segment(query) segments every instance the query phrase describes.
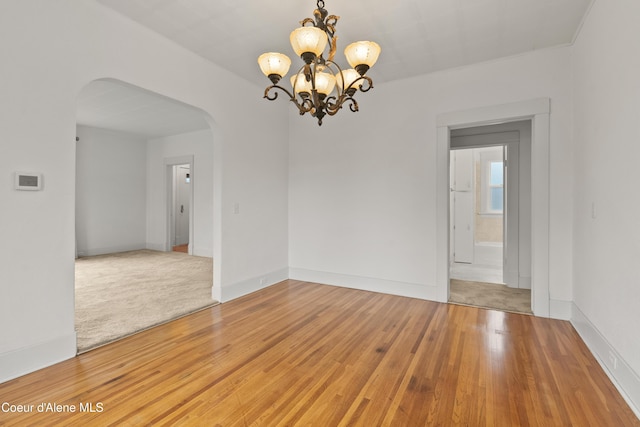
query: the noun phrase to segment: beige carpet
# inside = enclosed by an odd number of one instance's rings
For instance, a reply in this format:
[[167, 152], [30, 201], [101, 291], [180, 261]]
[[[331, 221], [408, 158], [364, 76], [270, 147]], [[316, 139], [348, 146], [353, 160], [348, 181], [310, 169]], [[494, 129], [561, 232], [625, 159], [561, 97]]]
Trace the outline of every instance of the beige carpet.
[[505, 285], [476, 282], [451, 279], [450, 284], [450, 302], [455, 303], [518, 313], [532, 314], [531, 307], [531, 291], [527, 289], [518, 289], [510, 288]]
[[204, 308], [216, 304], [211, 295], [213, 262], [211, 258], [190, 256], [184, 253], [142, 250], [76, 259], [75, 311], [78, 351], [80, 353]]

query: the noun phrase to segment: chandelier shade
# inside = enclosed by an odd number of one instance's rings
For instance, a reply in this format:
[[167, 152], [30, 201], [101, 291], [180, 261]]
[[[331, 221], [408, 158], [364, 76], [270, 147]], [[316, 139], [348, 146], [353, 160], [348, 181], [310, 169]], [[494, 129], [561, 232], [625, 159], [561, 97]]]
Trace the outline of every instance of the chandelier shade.
[[348, 63], [357, 70], [359, 66], [366, 65], [368, 69], [375, 64], [379, 56], [381, 49], [377, 43], [369, 41], [359, 41], [351, 44], [346, 47], [344, 52]]
[[316, 57], [321, 55], [327, 46], [328, 40], [325, 32], [316, 27], [303, 26], [292, 31], [290, 35], [290, 42], [293, 49], [297, 56], [301, 57], [306, 53], [313, 53]]
[[306, 18], [301, 21], [301, 26], [290, 33], [290, 42], [294, 52], [305, 64], [289, 80], [293, 91], [278, 84], [290, 69], [291, 61], [286, 55], [273, 52], [265, 53], [257, 59], [263, 73], [271, 80], [272, 84], [265, 89], [264, 97], [271, 101], [277, 99], [279, 91], [286, 93], [298, 109], [300, 116], [309, 113], [322, 125], [323, 118], [328, 115], [333, 116], [346, 104], [353, 113], [360, 110], [354, 96], [357, 91], [366, 92], [373, 87], [372, 79], [364, 74], [377, 62], [381, 50], [377, 42], [361, 41], [348, 45], [344, 52], [347, 59], [352, 68], [343, 70], [334, 60], [337, 47], [336, 25], [339, 17], [335, 15], [329, 15], [324, 6], [324, 0], [317, 0], [317, 9], [313, 12], [314, 18]]
[[362, 84], [362, 81], [360, 81], [354, 85], [352, 84], [359, 79], [360, 75], [355, 69], [351, 68], [352, 69], [347, 69], [340, 72], [340, 76], [337, 77], [336, 82], [339, 88], [346, 90], [350, 88], [350, 87], [357, 90]]
[[334, 75], [330, 73], [322, 72], [316, 72], [314, 82], [315, 88], [319, 94], [325, 95], [329, 95], [333, 90], [336, 84], [336, 79]]
[[258, 59], [258, 62], [261, 70], [267, 77], [272, 78], [269, 76], [279, 76], [278, 80], [286, 75], [289, 70], [292, 61], [284, 54], [273, 52], [263, 53]]
[[297, 94], [302, 93], [307, 94], [307, 95], [311, 93], [312, 87], [311, 82], [306, 80], [305, 74], [296, 74], [291, 77], [290, 81], [295, 93]]

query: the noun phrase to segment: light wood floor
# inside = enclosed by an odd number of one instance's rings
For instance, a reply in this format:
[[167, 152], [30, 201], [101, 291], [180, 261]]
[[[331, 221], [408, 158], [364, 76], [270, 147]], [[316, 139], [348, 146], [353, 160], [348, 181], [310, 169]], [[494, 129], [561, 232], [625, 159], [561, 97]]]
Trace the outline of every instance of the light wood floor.
[[[441, 425], [498, 426], [639, 426], [640, 424], [568, 322], [293, 281], [287, 281], [242, 298], [219, 305], [106, 346], [54, 366], [0, 385], [0, 402], [27, 405], [45, 403], [76, 406], [76, 412], [16, 414], [0, 412], [0, 425], [243, 425], [264, 426], [294, 425], [429, 426]], [[93, 404], [94, 413], [79, 412], [79, 404]]]
[[177, 245], [172, 247], [172, 251], [177, 252], [188, 253], [188, 244], [184, 244], [182, 245]]

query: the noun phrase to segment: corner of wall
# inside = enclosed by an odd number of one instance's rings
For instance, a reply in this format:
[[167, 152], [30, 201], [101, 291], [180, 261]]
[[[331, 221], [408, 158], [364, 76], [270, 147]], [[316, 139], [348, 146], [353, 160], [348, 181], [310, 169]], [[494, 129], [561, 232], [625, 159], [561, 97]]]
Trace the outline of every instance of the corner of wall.
[[5, 353], [0, 355], [0, 383], [8, 381], [35, 371], [55, 364], [74, 357], [77, 352], [75, 330], [72, 334], [67, 335], [45, 342]]
[[229, 285], [223, 286], [217, 290], [215, 287], [212, 292], [214, 299], [219, 299], [220, 302], [227, 302], [240, 297], [270, 286], [288, 279], [289, 277], [289, 268], [284, 268], [256, 277], [254, 277], [237, 282]]
[[585, 23], [589, 16], [595, 2], [595, 0], [590, 0], [590, 3], [587, 8], [582, 18], [573, 35], [570, 45], [572, 45], [575, 43], [579, 36]]
[[550, 299], [549, 316], [551, 318], [561, 320], [571, 320], [572, 314], [573, 301], [558, 300]]
[[289, 276], [291, 279], [343, 287], [368, 291], [371, 292], [382, 293], [427, 300], [443, 302], [439, 294], [439, 289], [434, 285], [430, 286], [426, 285], [373, 278], [305, 269], [291, 267], [289, 270]]

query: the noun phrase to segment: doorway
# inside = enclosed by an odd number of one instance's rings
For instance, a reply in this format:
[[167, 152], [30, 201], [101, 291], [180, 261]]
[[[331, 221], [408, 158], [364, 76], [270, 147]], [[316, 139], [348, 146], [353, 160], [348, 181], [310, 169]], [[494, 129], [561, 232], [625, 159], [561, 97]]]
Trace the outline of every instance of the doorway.
[[544, 97], [509, 103], [492, 105], [438, 114], [436, 122], [437, 132], [436, 141], [436, 224], [436, 285], [428, 290], [433, 299], [442, 302], [448, 302], [450, 293], [449, 284], [449, 238], [450, 202], [449, 173], [450, 133], [454, 130], [476, 126], [525, 120], [531, 122], [531, 184], [531, 205], [528, 209], [531, 223], [529, 232], [536, 238], [531, 241], [531, 253], [529, 259], [531, 271], [531, 304], [534, 315], [543, 317], [558, 316], [552, 312], [549, 288], [550, 274], [549, 252], [550, 248], [550, 156], [550, 98]]
[[194, 155], [188, 155], [163, 158], [165, 174], [164, 180], [165, 184], [164, 190], [165, 194], [164, 203], [166, 231], [164, 238], [163, 250], [169, 252], [183, 252], [194, 256], [194, 236], [195, 224], [194, 217], [196, 198], [194, 194], [196, 183], [194, 177]]
[[505, 193], [505, 146], [500, 146], [488, 147], [452, 149], [450, 157], [451, 161], [451, 200], [451, 227], [450, 231], [451, 241], [451, 278], [455, 279], [500, 284], [505, 284], [503, 254], [504, 243]]
[[190, 253], [189, 249], [190, 245], [190, 216], [192, 200], [191, 168], [191, 164], [172, 165], [172, 192], [170, 213], [171, 212], [170, 220], [174, 224], [171, 228], [171, 245], [174, 252]]
[[531, 313], [531, 221], [530, 217], [531, 195], [531, 121], [519, 121], [505, 124], [464, 128], [450, 131], [450, 253], [449, 257], [450, 301], [512, 311]]
[[[213, 304], [213, 280], [219, 278], [219, 267], [214, 275], [212, 255], [220, 248], [213, 231], [220, 216], [212, 213], [220, 206], [213, 201], [221, 192], [214, 190], [213, 170], [220, 170], [214, 155], [213, 130], [205, 113], [199, 109], [125, 83], [108, 80], [97, 80], [87, 85], [78, 95], [76, 165], [76, 231], [77, 253], [82, 257], [76, 261], [75, 297], [75, 314], [78, 352], [83, 352], [100, 345]], [[193, 189], [194, 158], [201, 169], [195, 210]], [[173, 227], [165, 218], [169, 215], [167, 198], [177, 205], [183, 215], [174, 215]], [[190, 256], [172, 252], [168, 246], [172, 240], [185, 245]], [[183, 181], [186, 192], [176, 185], [174, 202], [172, 181]], [[125, 109], [114, 113], [114, 103]]]

